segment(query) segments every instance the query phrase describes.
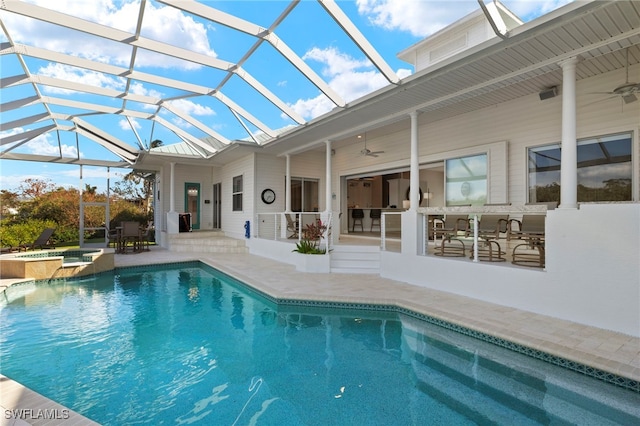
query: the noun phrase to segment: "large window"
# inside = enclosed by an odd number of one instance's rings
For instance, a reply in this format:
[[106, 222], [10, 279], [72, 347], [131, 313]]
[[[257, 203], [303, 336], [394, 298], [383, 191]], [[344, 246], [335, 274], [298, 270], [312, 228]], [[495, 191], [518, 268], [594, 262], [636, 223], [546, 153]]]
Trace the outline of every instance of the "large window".
[[317, 179], [303, 178], [291, 178], [291, 210], [297, 212], [309, 212], [318, 211], [319, 195], [319, 182]]
[[[619, 134], [579, 140], [577, 147], [577, 202], [606, 201], [628, 201], [632, 199], [632, 142], [630, 133]], [[528, 149], [528, 168], [529, 202], [560, 202], [560, 181], [561, 147], [558, 143], [542, 147]]]
[[446, 206], [467, 205], [482, 205], [486, 203], [487, 197], [487, 154], [478, 155], [449, 159], [445, 163]]
[[242, 211], [243, 207], [243, 176], [242, 175], [233, 177], [232, 188], [232, 211]]

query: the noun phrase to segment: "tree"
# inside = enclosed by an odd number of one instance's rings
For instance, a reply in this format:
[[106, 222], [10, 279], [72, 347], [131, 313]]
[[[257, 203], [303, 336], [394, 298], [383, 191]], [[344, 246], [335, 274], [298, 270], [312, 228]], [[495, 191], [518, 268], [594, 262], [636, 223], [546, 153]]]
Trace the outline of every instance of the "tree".
[[19, 194], [26, 198], [33, 199], [41, 196], [47, 192], [52, 191], [55, 187], [51, 181], [47, 180], [38, 179], [30, 178], [26, 178], [19, 186]]
[[[146, 212], [150, 211], [149, 200], [153, 197], [155, 174], [147, 171], [133, 170], [123, 176], [123, 180], [116, 183], [112, 189], [114, 193], [126, 199], [140, 203], [144, 207]], [[162, 140], [156, 139], [150, 143], [150, 149], [156, 148], [163, 145]]]
[[5, 215], [11, 213], [11, 210], [17, 209], [20, 204], [19, 197], [18, 193], [6, 190], [2, 189], [4, 190], [0, 190], [0, 215], [4, 216]]

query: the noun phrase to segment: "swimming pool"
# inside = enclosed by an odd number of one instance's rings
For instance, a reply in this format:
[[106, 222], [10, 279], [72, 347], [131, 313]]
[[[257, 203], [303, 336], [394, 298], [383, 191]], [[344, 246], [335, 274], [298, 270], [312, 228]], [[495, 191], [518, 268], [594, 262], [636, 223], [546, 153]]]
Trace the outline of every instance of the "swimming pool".
[[1, 373], [102, 424], [281, 424], [292, 425], [363, 424], [535, 424], [561, 422], [584, 424], [637, 424], [640, 419], [640, 395], [635, 393], [425, 322], [408, 314], [388, 311], [337, 309], [309, 306], [277, 305], [212, 268], [190, 265], [133, 269], [79, 281], [9, 287], [0, 316], [0, 362]]

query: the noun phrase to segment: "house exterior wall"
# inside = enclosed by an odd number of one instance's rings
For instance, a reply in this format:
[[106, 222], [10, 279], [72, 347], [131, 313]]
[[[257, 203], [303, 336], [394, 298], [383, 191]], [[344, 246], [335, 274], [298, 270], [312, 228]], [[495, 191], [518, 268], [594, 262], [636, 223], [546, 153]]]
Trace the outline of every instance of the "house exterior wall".
[[292, 177], [300, 177], [314, 179], [319, 179], [318, 195], [318, 211], [324, 211], [325, 207], [326, 170], [325, 161], [326, 155], [324, 149], [311, 151], [300, 154], [291, 157], [291, 173]]
[[[420, 115], [418, 119], [419, 156], [421, 164], [482, 152], [489, 152], [489, 202], [523, 204], [527, 202], [527, 148], [561, 142], [562, 110], [562, 95], [543, 101], [535, 94], [463, 115], [431, 123], [425, 122], [428, 117]], [[630, 131], [634, 133], [634, 200], [638, 200], [638, 165], [640, 158], [638, 135], [640, 124], [640, 102], [623, 105], [620, 99], [593, 93], [609, 90], [625, 79], [623, 71], [579, 81], [577, 103], [577, 139]], [[334, 182], [341, 177], [360, 173], [389, 170], [401, 167], [408, 168], [410, 160], [410, 146], [409, 117], [407, 116], [406, 127], [377, 138], [367, 137], [367, 147], [373, 151], [385, 150], [378, 158], [360, 156], [363, 145], [355, 144], [337, 149], [333, 162], [334, 172]], [[640, 66], [635, 66], [630, 72], [640, 73]]]
[[[224, 166], [213, 174], [213, 183], [221, 182], [222, 200], [221, 206], [222, 212], [222, 230], [227, 236], [235, 238], [244, 238], [245, 232], [244, 225], [246, 221], [254, 222], [254, 214], [257, 208], [256, 197], [260, 196], [256, 183], [256, 154], [250, 154], [242, 158]], [[242, 211], [233, 211], [232, 199], [233, 177], [243, 175], [243, 207]]]
[[[200, 184], [200, 229], [212, 229], [212, 214], [213, 216], [212, 204], [204, 204], [205, 199], [211, 200], [212, 194], [212, 167], [202, 166], [184, 165], [176, 163], [174, 169], [174, 208], [176, 212], [181, 213], [185, 212], [185, 192], [184, 184], [188, 182]], [[156, 216], [156, 229], [162, 231], [167, 231], [165, 213], [171, 211], [170, 198], [171, 189], [170, 185], [171, 181], [171, 165], [168, 163], [162, 167], [156, 180], [156, 208], [159, 212]]]

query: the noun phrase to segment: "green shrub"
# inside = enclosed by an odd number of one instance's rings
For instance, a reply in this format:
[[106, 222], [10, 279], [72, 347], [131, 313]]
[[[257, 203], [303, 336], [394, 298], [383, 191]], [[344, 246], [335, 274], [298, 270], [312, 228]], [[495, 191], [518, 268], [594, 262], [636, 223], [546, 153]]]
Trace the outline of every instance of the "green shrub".
[[327, 252], [323, 249], [319, 249], [314, 241], [304, 239], [296, 243], [296, 247], [292, 252], [297, 252], [303, 254], [323, 254]]
[[23, 244], [30, 244], [34, 242], [46, 228], [57, 228], [52, 238], [53, 241], [59, 241], [57, 233], [58, 233], [57, 224], [51, 220], [28, 219], [20, 223], [9, 223], [5, 224], [5, 221], [2, 222], [2, 226], [0, 226], [0, 240], [3, 247], [17, 247]]

